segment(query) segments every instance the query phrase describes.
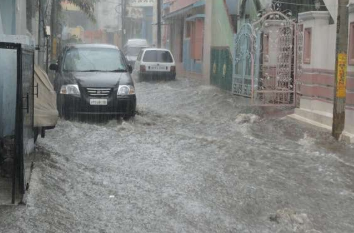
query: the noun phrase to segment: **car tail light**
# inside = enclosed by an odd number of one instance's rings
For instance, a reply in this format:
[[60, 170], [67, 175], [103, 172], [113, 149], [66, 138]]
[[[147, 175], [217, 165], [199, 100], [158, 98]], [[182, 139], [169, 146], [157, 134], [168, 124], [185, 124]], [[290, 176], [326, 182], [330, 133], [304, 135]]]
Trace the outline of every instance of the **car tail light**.
[[176, 66], [171, 66], [170, 68], [170, 72], [176, 72]]
[[146, 72], [146, 66], [145, 65], [141, 65], [140, 68], [140, 72]]

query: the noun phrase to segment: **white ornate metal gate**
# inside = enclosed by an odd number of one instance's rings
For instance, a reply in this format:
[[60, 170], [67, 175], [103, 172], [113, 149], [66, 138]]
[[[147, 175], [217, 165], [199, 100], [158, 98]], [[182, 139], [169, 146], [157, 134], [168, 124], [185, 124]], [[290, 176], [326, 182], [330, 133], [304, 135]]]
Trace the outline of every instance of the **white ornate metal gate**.
[[255, 52], [256, 50], [253, 80], [254, 83], [252, 99], [254, 104], [259, 105], [291, 105], [295, 104], [295, 88], [296, 66], [296, 53], [293, 49], [297, 47], [296, 32], [295, 34], [297, 25], [285, 15], [278, 11], [274, 11], [267, 14], [253, 24], [253, 28], [256, 39]]
[[302, 61], [297, 56], [301, 49], [298, 45], [298, 35], [297, 24], [287, 16], [281, 12], [277, 11], [271, 11], [252, 24], [247, 24], [243, 26], [235, 38], [234, 68], [233, 77], [233, 94], [238, 95], [251, 97], [253, 104], [265, 106], [295, 105], [296, 101], [296, 78], [299, 67], [297, 64]]

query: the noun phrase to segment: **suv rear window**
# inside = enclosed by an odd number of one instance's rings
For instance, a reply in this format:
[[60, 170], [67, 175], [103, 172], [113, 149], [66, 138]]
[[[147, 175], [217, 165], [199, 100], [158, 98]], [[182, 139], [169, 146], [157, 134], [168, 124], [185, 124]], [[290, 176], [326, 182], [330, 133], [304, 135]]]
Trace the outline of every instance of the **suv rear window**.
[[169, 51], [162, 51], [154, 50], [150, 50], [145, 52], [143, 59], [144, 62], [157, 62], [168, 63], [172, 63], [173, 61], [172, 57]]

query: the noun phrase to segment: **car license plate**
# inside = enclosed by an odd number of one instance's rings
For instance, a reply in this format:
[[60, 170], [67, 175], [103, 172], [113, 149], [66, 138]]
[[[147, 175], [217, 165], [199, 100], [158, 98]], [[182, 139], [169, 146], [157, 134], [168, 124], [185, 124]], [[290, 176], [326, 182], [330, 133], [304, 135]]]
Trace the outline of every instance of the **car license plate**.
[[150, 69], [148, 70], [155, 71], [167, 71], [167, 70], [166, 66], [150, 66]]
[[90, 99], [90, 105], [107, 105], [107, 99]]

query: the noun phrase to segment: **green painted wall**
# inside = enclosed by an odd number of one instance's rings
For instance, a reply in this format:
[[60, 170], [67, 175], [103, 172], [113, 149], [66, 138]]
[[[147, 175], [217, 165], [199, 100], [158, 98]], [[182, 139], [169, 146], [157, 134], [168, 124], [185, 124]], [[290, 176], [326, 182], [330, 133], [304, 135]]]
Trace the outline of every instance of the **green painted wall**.
[[211, 50], [211, 66], [210, 64], [211, 69], [210, 73], [211, 77], [211, 81], [210, 79], [211, 84], [216, 86], [224, 90], [231, 91], [232, 89], [232, 56], [228, 47], [212, 47]]
[[232, 89], [232, 53], [234, 46], [234, 33], [232, 25], [230, 23], [229, 17], [226, 8], [224, 4], [224, 0], [212, 0], [212, 19], [211, 52], [210, 75], [210, 83], [224, 90], [231, 91]]
[[233, 42], [233, 40], [234, 34], [232, 25], [230, 24], [229, 17], [226, 10], [226, 6], [224, 4], [224, 0], [213, 0], [212, 3], [212, 41], [211, 43], [212, 47], [219, 46], [227, 46], [232, 49], [234, 47]]

